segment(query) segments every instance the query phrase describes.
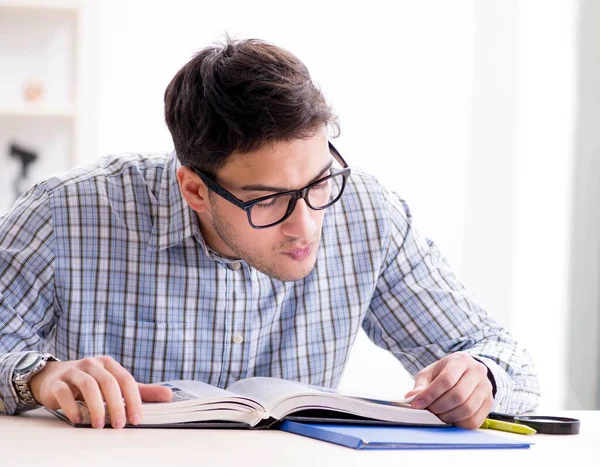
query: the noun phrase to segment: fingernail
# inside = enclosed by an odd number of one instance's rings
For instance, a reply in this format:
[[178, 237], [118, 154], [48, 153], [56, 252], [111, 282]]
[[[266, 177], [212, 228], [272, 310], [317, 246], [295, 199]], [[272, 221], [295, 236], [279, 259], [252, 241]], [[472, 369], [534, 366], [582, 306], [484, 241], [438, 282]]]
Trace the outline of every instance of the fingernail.
[[415, 399], [412, 404], [413, 407], [417, 409], [422, 409], [425, 405], [425, 404], [424, 400], [420, 399]]
[[118, 418], [113, 424], [113, 428], [118, 429], [120, 429], [124, 427], [125, 423], [123, 418]]
[[104, 426], [104, 421], [100, 419], [97, 420], [93, 422], [93, 427], [96, 428], [103, 428]]
[[141, 419], [141, 418], [140, 414], [135, 413], [131, 418], [131, 420], [132, 424], [136, 425], [140, 423]]

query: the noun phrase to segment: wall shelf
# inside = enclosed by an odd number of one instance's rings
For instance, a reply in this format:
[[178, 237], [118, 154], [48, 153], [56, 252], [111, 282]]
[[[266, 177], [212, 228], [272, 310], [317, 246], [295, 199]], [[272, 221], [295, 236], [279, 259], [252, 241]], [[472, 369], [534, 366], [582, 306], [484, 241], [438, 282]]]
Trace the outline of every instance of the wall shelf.
[[[82, 83], [82, 76], [88, 76], [82, 70], [83, 64], [89, 65], [90, 47], [89, 38], [85, 34], [90, 18], [89, 9], [93, 2], [86, 0], [0, 0], [0, 105], [0, 211], [0, 216], [10, 209], [16, 197], [16, 181], [21, 171], [21, 162], [10, 154], [9, 148], [14, 143], [35, 152], [39, 158], [31, 165], [26, 179], [21, 180], [19, 191], [53, 175], [69, 170], [76, 164], [83, 147], [89, 139], [91, 113], [87, 99], [89, 91]], [[39, 96], [35, 97], [37, 85]]]
[[77, 114], [75, 105], [56, 106], [41, 104], [22, 104], [24, 105], [4, 106], [0, 106], [0, 117], [33, 117], [56, 118], [76, 118]]
[[67, 11], [78, 12], [80, 5], [80, 0], [24, 0], [20, 1], [14, 0], [0, 0], [0, 8], [15, 9], [41, 10], [44, 11]]

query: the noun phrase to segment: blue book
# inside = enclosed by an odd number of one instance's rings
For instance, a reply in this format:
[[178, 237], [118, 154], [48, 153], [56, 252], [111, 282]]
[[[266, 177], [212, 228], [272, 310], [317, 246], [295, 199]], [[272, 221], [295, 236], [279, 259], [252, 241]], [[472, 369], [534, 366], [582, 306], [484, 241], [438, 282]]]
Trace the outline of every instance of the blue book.
[[428, 428], [423, 427], [351, 425], [304, 423], [289, 421], [284, 421], [278, 428], [284, 431], [305, 436], [356, 449], [488, 449], [527, 448], [533, 443], [494, 435], [485, 432], [454, 427]]

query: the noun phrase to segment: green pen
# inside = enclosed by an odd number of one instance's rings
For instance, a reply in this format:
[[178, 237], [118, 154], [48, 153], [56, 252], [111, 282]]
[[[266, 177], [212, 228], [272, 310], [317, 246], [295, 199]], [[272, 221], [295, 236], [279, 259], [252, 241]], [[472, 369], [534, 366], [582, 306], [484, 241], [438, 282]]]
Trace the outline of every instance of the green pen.
[[480, 428], [485, 429], [489, 429], [508, 432], [526, 435], [531, 435], [536, 433], [536, 430], [525, 425], [486, 418]]

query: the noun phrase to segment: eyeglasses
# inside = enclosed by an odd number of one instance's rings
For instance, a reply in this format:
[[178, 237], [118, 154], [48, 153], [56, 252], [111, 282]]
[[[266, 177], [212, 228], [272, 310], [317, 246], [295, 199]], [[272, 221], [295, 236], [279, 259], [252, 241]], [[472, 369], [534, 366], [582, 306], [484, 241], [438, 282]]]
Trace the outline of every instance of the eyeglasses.
[[329, 170], [329, 175], [317, 180], [298, 190], [292, 190], [258, 198], [245, 202], [238, 198], [215, 181], [208, 175], [189, 164], [185, 164], [199, 176], [209, 189], [246, 212], [250, 225], [256, 229], [268, 228], [284, 222], [293, 212], [298, 200], [303, 199], [312, 210], [323, 210], [331, 206], [340, 199], [351, 171], [346, 162], [334, 146], [329, 141], [329, 149], [334, 159], [341, 167], [332, 166]]

